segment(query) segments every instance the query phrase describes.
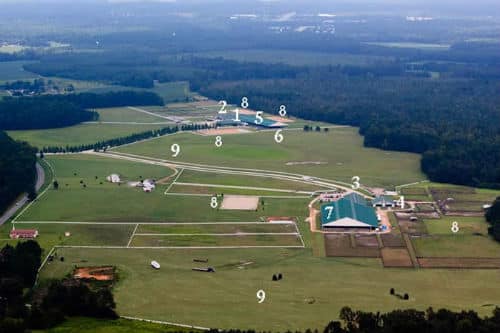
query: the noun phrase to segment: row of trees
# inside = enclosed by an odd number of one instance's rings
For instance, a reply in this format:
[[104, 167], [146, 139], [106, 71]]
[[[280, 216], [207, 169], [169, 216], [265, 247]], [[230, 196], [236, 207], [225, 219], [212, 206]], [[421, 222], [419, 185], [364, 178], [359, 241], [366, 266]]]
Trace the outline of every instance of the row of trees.
[[46, 95], [30, 97], [8, 97], [0, 100], [0, 129], [9, 130], [34, 129], [54, 128], [74, 125], [84, 121], [88, 121], [97, 120], [99, 116], [97, 112], [86, 110], [92, 108], [97, 108], [140, 105], [163, 105], [163, 100], [157, 94], [150, 92], [120, 91], [101, 94], [88, 93], [61, 95]]
[[6, 244], [0, 251], [0, 332], [23, 333], [28, 329], [43, 329], [55, 326], [63, 321], [66, 316], [83, 316], [112, 319], [117, 318], [113, 296], [108, 286], [102, 286], [94, 288], [89, 285], [77, 280], [67, 279], [61, 281], [55, 280], [26, 294], [23, 289], [32, 289], [41, 263], [42, 250], [36, 241], [18, 242], [15, 247]]
[[20, 194], [25, 192], [29, 193], [31, 198], [35, 198], [36, 168], [36, 149], [30, 146], [26, 143], [17, 142], [12, 139], [4, 132], [0, 130], [0, 215]]

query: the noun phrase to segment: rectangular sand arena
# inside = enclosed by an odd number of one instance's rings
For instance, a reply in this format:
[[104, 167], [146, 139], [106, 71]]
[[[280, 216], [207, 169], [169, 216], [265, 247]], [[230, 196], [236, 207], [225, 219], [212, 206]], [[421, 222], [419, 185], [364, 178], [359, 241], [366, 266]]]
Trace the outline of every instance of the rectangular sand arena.
[[221, 205], [219, 209], [226, 210], [257, 210], [259, 202], [259, 196], [230, 195], [225, 195]]

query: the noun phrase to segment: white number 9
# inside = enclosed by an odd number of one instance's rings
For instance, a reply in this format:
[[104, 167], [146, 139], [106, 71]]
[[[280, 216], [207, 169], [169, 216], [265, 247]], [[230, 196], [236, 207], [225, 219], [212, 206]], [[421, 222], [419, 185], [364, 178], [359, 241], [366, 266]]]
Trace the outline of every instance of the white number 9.
[[177, 157], [179, 155], [180, 151], [180, 146], [177, 144], [172, 144], [171, 149], [172, 153], [173, 153], [172, 157]]
[[259, 305], [260, 304], [264, 302], [266, 297], [266, 292], [265, 294], [264, 290], [259, 290], [256, 295], [258, 300]]

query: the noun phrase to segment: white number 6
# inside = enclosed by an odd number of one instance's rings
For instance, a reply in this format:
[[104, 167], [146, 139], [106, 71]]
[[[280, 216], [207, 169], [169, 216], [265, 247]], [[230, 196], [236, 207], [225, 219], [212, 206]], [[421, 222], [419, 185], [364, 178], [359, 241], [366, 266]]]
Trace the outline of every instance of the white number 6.
[[277, 143], [281, 143], [284, 139], [283, 135], [281, 134], [282, 130], [280, 129], [276, 131], [274, 138]]

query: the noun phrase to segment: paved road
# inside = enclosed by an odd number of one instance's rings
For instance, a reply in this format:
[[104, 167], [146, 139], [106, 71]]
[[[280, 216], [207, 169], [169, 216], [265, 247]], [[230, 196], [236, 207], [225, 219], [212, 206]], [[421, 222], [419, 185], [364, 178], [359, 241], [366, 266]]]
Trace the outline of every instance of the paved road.
[[[26, 193], [22, 198], [18, 199], [18, 201], [1, 216], [0, 217], [0, 225], [2, 225], [13, 216], [14, 216], [16, 212], [20, 209], [27, 203], [28, 199], [28, 195]], [[38, 162], [36, 165], [37, 177], [37, 181], [35, 186], [37, 193], [43, 185], [45, 181], [45, 176], [44, 171], [40, 164]]]

